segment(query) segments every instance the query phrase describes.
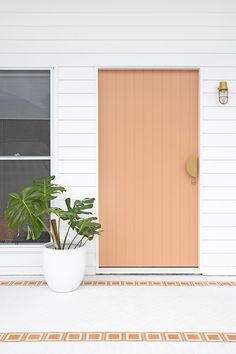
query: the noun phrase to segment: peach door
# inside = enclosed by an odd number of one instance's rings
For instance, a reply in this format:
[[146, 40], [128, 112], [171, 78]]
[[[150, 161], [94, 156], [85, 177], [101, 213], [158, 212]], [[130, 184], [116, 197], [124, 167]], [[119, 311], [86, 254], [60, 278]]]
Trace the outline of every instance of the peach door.
[[193, 184], [185, 168], [186, 161], [193, 155], [197, 156], [198, 152], [198, 71], [194, 70], [100, 70], [99, 75], [99, 218], [104, 232], [100, 235], [99, 256], [100, 267], [198, 267], [198, 183]]

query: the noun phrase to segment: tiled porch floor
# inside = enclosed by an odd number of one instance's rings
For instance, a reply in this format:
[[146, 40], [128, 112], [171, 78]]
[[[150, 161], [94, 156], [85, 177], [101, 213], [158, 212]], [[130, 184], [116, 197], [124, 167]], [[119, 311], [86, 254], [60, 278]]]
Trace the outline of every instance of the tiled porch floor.
[[[162, 332], [181, 333], [192, 332], [197, 333], [201, 332], [236, 333], [236, 285], [209, 285], [197, 286], [184, 284], [182, 285], [159, 285], [153, 286], [145, 285], [121, 286], [117, 285], [107, 286], [84, 286], [72, 293], [62, 294], [53, 293], [45, 286], [0, 286], [0, 332], [7, 333], [11, 332], [63, 332], [65, 338], [65, 332], [82, 332], [84, 339], [87, 332], [102, 332], [101, 336], [105, 336], [104, 332], [122, 332], [122, 338], [126, 338], [125, 332], [139, 332], [144, 340], [147, 332], [161, 332], [162, 341], [122, 341], [118, 342], [104, 341], [48, 342], [44, 341], [32, 343], [24, 342], [9, 343], [0, 342], [0, 353], [35, 353], [58, 353], [129, 353], [193, 353], [199, 354], [204, 353], [236, 353], [236, 342], [226, 342], [223, 335], [223, 342], [208, 342], [207, 334], [203, 335], [204, 342], [186, 342], [182, 333], [182, 341], [168, 341], [168, 336]], [[152, 281], [211, 281], [236, 282], [236, 277], [169, 276], [106, 276], [86, 277], [86, 280], [95, 281], [99, 280]], [[0, 280], [15, 280], [11, 277], [0, 277]], [[29, 280], [34, 278], [23, 278]]]

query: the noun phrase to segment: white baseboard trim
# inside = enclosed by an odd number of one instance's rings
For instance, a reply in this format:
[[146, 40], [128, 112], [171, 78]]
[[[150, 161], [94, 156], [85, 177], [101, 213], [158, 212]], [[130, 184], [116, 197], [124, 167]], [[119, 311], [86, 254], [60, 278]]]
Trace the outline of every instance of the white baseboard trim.
[[217, 275], [224, 276], [236, 276], [236, 267], [202, 267], [202, 274], [207, 276], [208, 275], [219, 276]]
[[0, 267], [0, 276], [5, 276], [9, 275], [14, 276], [19, 276], [23, 275], [25, 276], [29, 275], [41, 276], [43, 275], [43, 271], [42, 266], [7, 266], [3, 267]]

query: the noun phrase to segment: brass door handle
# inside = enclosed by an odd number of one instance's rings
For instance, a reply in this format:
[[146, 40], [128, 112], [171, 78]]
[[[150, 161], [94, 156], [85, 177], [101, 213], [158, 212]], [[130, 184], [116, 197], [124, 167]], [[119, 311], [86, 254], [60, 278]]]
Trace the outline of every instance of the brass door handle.
[[198, 176], [198, 157], [196, 156], [191, 156], [187, 161], [185, 167], [186, 171], [191, 178], [191, 182], [192, 184], [196, 184], [196, 180]]

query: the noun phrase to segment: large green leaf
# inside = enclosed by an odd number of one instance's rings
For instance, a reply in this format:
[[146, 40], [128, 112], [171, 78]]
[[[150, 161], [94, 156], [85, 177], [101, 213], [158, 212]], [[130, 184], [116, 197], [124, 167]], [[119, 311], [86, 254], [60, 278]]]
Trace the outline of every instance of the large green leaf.
[[10, 198], [9, 199], [7, 208], [4, 214], [5, 218], [8, 222], [8, 226], [12, 229], [17, 229], [18, 235], [23, 228], [23, 227], [27, 227], [27, 239], [31, 239], [36, 240], [40, 237], [43, 231], [49, 231], [49, 230], [45, 222], [45, 218], [48, 214], [47, 210], [48, 204], [51, 200], [55, 199], [58, 194], [65, 191], [64, 187], [59, 186], [51, 182], [55, 179], [54, 175], [49, 177], [45, 178], [34, 181], [31, 185], [25, 187], [18, 193], [9, 193]]
[[35, 206], [34, 199], [31, 199], [29, 191], [25, 191], [20, 195], [15, 193], [11, 193], [8, 205], [8, 207], [5, 212], [5, 217], [8, 222], [8, 226], [13, 229], [17, 229], [18, 233], [19, 234], [25, 224], [28, 226], [27, 240], [31, 238], [35, 240], [39, 238], [44, 229], [44, 222], [43, 218], [35, 215]]
[[[101, 232], [101, 225], [97, 222], [97, 218], [91, 214], [95, 200], [94, 198], [86, 198], [72, 202], [70, 198], [65, 199], [66, 211], [58, 207], [50, 207], [50, 201], [56, 198], [59, 194], [64, 192], [65, 188], [54, 183], [53, 181], [55, 177], [53, 176], [34, 181], [31, 185], [27, 186], [21, 190], [19, 194], [10, 192], [8, 206], [5, 212], [5, 217], [8, 222], [9, 227], [13, 229], [17, 229], [19, 234], [23, 227], [27, 227], [27, 239], [38, 239], [44, 230], [50, 233], [50, 231], [45, 220], [46, 216], [48, 218], [52, 214], [56, 215], [58, 219], [58, 235], [60, 235], [60, 220], [63, 220], [67, 222], [69, 228], [63, 243], [63, 249], [65, 246], [68, 234], [70, 229], [74, 229], [75, 235], [74, 239], [78, 238], [76, 247], [82, 247], [87, 240], [91, 240]], [[86, 215], [91, 215], [87, 218]]]

